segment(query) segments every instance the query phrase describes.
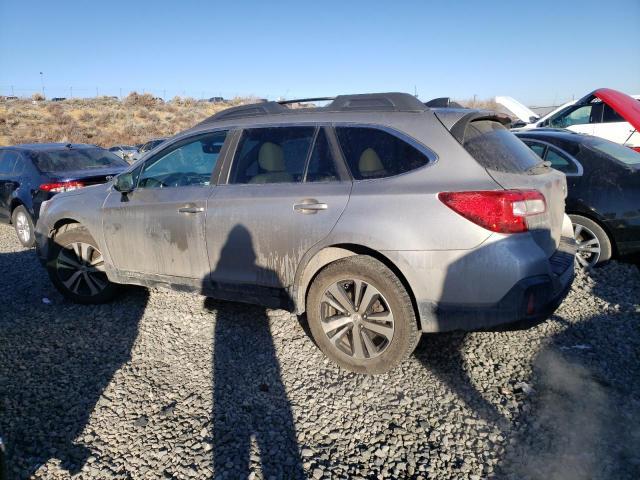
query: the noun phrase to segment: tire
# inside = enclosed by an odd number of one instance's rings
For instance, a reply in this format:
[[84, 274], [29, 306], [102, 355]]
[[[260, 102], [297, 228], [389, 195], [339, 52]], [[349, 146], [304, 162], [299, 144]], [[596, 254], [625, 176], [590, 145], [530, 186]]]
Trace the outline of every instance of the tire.
[[[388, 372], [405, 360], [414, 350], [420, 338], [413, 305], [405, 287], [390, 269], [374, 258], [360, 255], [337, 260], [323, 269], [312, 282], [307, 299], [307, 315], [312, 336], [323, 353], [342, 368], [359, 373], [376, 374]], [[358, 301], [354, 302], [356, 290], [360, 292]], [[347, 316], [340, 312], [335, 306], [340, 306]], [[354, 331], [360, 332], [359, 336], [354, 336]], [[333, 318], [331, 326], [327, 320]]]
[[35, 244], [35, 228], [33, 219], [27, 210], [23, 205], [19, 205], [14, 210], [12, 214], [12, 223], [15, 229], [18, 239], [23, 246], [27, 248], [32, 248]]
[[61, 294], [73, 302], [83, 304], [98, 304], [107, 302], [112, 299], [117, 292], [117, 285], [109, 281], [104, 270], [104, 260], [97, 244], [88, 231], [82, 227], [77, 227], [62, 232], [54, 237], [47, 267], [48, 274], [54, 285]]
[[576, 256], [576, 260], [578, 265], [583, 268], [592, 268], [606, 263], [612, 256], [612, 247], [611, 242], [607, 234], [600, 225], [588, 218], [578, 215], [569, 215], [574, 228], [574, 233], [578, 247], [578, 252]]

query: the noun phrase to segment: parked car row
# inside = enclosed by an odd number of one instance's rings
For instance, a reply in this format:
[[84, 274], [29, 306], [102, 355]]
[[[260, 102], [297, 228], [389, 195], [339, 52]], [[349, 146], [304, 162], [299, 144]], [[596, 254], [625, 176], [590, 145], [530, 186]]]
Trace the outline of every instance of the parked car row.
[[143, 154], [151, 150], [166, 140], [166, 137], [152, 139], [144, 143], [133, 146], [127, 145], [115, 145], [108, 150], [130, 163], [132, 163], [139, 159]]
[[513, 126], [526, 130], [540, 128], [563, 128], [576, 132], [600, 137], [640, 151], [640, 95], [634, 95], [630, 96], [616, 90], [601, 88], [590, 93], [578, 100], [569, 102], [540, 118], [523, 105], [509, 97], [495, 97], [497, 101], [522, 120]]

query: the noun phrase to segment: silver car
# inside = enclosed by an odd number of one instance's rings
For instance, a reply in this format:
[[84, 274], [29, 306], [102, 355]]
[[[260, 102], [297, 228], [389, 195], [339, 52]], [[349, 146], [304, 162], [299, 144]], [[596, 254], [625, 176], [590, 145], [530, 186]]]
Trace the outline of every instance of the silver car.
[[422, 333], [529, 325], [550, 315], [566, 295], [574, 275], [574, 249], [571, 223], [563, 211], [567, 185], [563, 173], [553, 170], [502, 125], [508, 121], [495, 112], [427, 107], [409, 94], [340, 95], [325, 107], [290, 110], [284, 103], [269, 102], [227, 109], [169, 140], [107, 184], [60, 194], [43, 206], [37, 228], [37, 251], [57, 289], [73, 301], [92, 304], [112, 299], [119, 284], [165, 286], [194, 291], [214, 298], [287, 308], [307, 316], [312, 335], [323, 352], [342, 367], [358, 372], [375, 373], [388, 371], [411, 355]]

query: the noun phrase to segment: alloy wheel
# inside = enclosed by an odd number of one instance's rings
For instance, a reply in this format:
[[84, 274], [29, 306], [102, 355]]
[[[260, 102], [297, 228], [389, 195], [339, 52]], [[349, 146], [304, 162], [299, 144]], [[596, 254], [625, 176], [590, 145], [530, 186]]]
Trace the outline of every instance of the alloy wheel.
[[594, 232], [582, 225], [578, 224], [573, 224], [574, 230], [574, 235], [577, 246], [577, 250], [576, 261], [578, 265], [584, 268], [590, 268], [596, 265], [600, 259], [601, 249], [600, 242]]
[[26, 244], [30, 241], [31, 235], [31, 231], [28, 218], [25, 213], [21, 212], [17, 212], [16, 219], [16, 230], [19, 237], [22, 242]]
[[56, 270], [58, 277], [64, 286], [70, 291], [77, 295], [84, 296], [93, 296], [98, 294], [104, 290], [108, 285], [108, 280], [104, 268], [104, 260], [100, 251], [92, 245], [81, 242], [74, 242], [60, 249], [56, 261]]
[[323, 294], [320, 309], [321, 326], [333, 346], [345, 354], [357, 359], [367, 359], [379, 356], [389, 347], [394, 334], [394, 318], [389, 304], [379, 290], [372, 285], [360, 279], [349, 279], [340, 281], [329, 286]]

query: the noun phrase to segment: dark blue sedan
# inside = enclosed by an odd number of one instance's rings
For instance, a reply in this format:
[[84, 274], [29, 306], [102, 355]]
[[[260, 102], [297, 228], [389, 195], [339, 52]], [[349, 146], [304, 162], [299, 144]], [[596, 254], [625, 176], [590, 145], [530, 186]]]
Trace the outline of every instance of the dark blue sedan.
[[49, 144], [25, 144], [0, 148], [0, 222], [13, 224], [20, 242], [28, 248], [34, 245], [34, 226], [37, 220], [41, 203], [57, 193], [105, 182], [128, 167], [128, 163], [109, 151], [93, 145], [77, 144], [47, 143]]

